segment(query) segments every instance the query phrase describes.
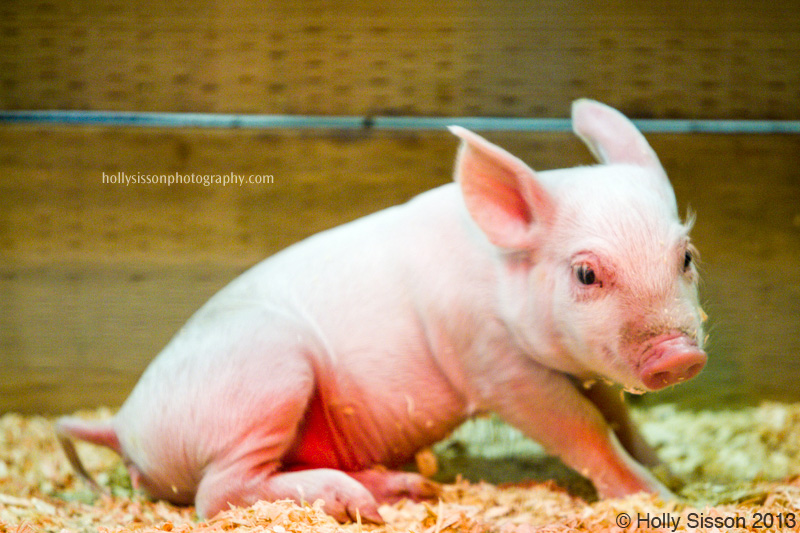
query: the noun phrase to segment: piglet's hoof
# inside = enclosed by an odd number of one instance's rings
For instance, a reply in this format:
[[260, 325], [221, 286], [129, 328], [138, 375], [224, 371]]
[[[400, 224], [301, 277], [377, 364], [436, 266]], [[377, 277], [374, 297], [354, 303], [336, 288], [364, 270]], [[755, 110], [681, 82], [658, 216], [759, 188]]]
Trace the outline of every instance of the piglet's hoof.
[[372, 469], [349, 474], [361, 483], [370, 491], [377, 501], [384, 503], [393, 503], [405, 499], [417, 501], [436, 499], [441, 495], [441, 486], [417, 473], [404, 472], [376, 469]]

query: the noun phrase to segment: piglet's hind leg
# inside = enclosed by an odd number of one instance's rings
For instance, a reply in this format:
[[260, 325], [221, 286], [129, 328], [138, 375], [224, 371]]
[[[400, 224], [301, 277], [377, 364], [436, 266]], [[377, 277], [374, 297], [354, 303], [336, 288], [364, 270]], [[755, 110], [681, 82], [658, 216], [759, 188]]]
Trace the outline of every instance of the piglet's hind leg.
[[249, 506], [259, 500], [273, 501], [287, 499], [293, 500], [299, 504], [312, 503], [320, 499], [324, 501], [323, 510], [341, 522], [356, 521], [359, 516], [362, 521], [382, 524], [383, 520], [378, 511], [378, 503], [366, 487], [342, 471], [331, 469], [316, 469], [288, 472], [276, 472], [277, 464], [265, 465], [256, 469], [241, 463], [236, 463], [225, 469], [208, 471], [199, 485], [195, 501], [198, 515], [209, 517], [232, 506]]

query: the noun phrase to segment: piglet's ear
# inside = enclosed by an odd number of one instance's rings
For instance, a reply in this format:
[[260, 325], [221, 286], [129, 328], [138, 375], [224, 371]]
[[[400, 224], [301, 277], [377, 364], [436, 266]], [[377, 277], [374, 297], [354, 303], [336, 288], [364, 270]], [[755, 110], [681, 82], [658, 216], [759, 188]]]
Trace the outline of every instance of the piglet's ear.
[[632, 122], [618, 111], [608, 106], [589, 99], [582, 99], [574, 102], [572, 108], [573, 130], [586, 144], [600, 162], [610, 164], [618, 163], [635, 165], [651, 170], [648, 174], [652, 179], [653, 186], [677, 215], [677, 205], [673, 189], [657, 156], [645, 138]]
[[553, 202], [536, 178], [535, 172], [519, 159], [476, 134], [459, 126], [449, 126], [450, 131], [462, 140], [455, 167], [455, 180], [460, 185], [466, 206], [471, 216], [492, 243], [500, 247], [519, 250], [532, 248], [535, 244], [539, 227], [552, 221], [554, 209]]
[[599, 161], [608, 164], [623, 163], [652, 168], [661, 168], [658, 158], [644, 137], [631, 121], [618, 111], [608, 106], [589, 99], [582, 99], [574, 102], [572, 108], [573, 131], [580, 137]]

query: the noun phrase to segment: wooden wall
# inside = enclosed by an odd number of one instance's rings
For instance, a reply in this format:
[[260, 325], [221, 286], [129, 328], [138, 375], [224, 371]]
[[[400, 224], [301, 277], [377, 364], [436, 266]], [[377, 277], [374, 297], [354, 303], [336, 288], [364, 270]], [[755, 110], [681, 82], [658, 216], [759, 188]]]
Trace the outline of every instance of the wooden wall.
[[[126, 129], [15, 126], [0, 128], [0, 246], [3, 252], [0, 262], [0, 341], [3, 371], [0, 377], [0, 409], [55, 411], [122, 401], [145, 366], [196, 308], [238, 273], [273, 252], [312, 233], [398, 202], [449, 180], [456, 141], [445, 132], [352, 134], [241, 131]], [[717, 406], [763, 398], [800, 400], [797, 357], [800, 352], [800, 194], [800, 136], [718, 136], [652, 135], [650, 139], [670, 172], [684, 212], [688, 204], [698, 215], [694, 236], [702, 254], [704, 278], [703, 295], [711, 320], [712, 357], [706, 373], [693, 382], [656, 397]], [[589, 162], [587, 151], [568, 134], [496, 134], [488, 135], [541, 169]], [[274, 184], [233, 187], [190, 185], [103, 185], [102, 172], [131, 173], [258, 173], [274, 175]]]
[[[86, 109], [311, 114], [406, 115], [566, 116], [573, 97], [588, 96], [604, 100], [637, 117], [800, 119], [800, 2], [733, 1], [629, 3], [444, 1], [431, 8], [415, 3], [328, 1], [247, 3], [242, 0], [177, 2], [9, 0], [0, 4], [0, 109]], [[449, 180], [456, 142], [447, 132], [234, 130], [4, 125], [0, 127], [0, 411], [55, 412], [121, 402], [148, 362], [196, 308], [234, 276], [262, 258], [310, 234], [404, 200]], [[800, 175], [800, 135], [649, 135], [672, 178], [683, 210], [689, 205], [699, 214], [694, 234], [703, 258], [703, 295], [711, 320], [711, 363], [699, 379], [653, 397], [719, 407], [768, 398], [800, 401]], [[507, 133], [486, 134], [541, 170], [589, 162], [588, 152], [569, 134]], [[103, 174], [217, 173], [270, 174], [273, 184], [221, 187], [102, 184]]]
[[595, 2], [590, 0], [493, 1], [443, 0], [434, 4], [409, 1], [319, 0], [250, 2], [243, 0], [175, 0], [164, 2], [138, 2], [131, 0], [4, 0], [0, 6], [0, 107], [18, 109], [85, 109], [363, 115], [376, 114], [529, 116], [563, 116], [572, 98], [592, 95], [637, 116], [705, 118], [800, 118], [800, 1], [712, 0], [688, 2], [673, 0]]

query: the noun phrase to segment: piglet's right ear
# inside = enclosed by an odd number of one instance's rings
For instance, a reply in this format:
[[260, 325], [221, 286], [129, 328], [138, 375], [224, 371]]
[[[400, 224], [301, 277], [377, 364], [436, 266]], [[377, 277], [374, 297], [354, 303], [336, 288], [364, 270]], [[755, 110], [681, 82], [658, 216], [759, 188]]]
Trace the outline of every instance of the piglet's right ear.
[[554, 209], [552, 200], [536, 178], [535, 172], [518, 158], [470, 131], [458, 126], [450, 126], [449, 130], [462, 140], [455, 167], [455, 180], [460, 186], [467, 209], [473, 219], [492, 243], [500, 247], [520, 250], [533, 248], [542, 225], [552, 221]]

